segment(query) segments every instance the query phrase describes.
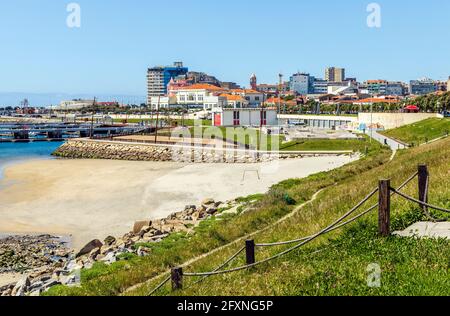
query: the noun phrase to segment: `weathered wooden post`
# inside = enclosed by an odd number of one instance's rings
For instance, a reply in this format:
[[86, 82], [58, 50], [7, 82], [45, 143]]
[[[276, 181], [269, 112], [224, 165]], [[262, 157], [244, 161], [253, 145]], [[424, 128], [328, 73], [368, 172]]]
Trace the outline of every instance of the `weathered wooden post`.
[[174, 291], [177, 290], [181, 290], [183, 287], [183, 269], [181, 268], [173, 268], [171, 271], [172, 288]]
[[390, 201], [391, 197], [390, 192], [390, 180], [380, 180], [379, 183], [379, 234], [384, 237], [390, 236]]
[[[427, 165], [423, 164], [422, 164], [418, 166], [418, 183], [419, 195], [419, 199], [421, 202], [428, 203], [428, 191], [429, 177], [429, 173]], [[428, 208], [426, 206], [422, 206], [423, 210], [427, 213], [428, 212]]]
[[246, 243], [246, 261], [248, 265], [256, 263], [255, 262], [255, 244], [254, 240], [247, 240]]

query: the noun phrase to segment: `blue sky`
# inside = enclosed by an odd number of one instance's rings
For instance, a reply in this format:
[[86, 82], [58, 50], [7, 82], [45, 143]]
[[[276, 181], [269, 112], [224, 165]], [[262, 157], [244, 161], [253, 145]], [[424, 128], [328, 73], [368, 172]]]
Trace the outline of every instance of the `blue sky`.
[[[191, 70], [206, 71], [224, 81], [235, 81], [246, 86], [251, 73], [256, 72], [260, 82], [274, 83], [280, 71], [287, 76], [299, 70], [323, 77], [324, 68], [332, 65], [346, 67], [348, 77], [356, 77], [360, 80], [383, 78], [393, 80], [408, 80], [426, 76], [436, 79], [446, 79], [450, 74], [450, 43], [447, 33], [450, 29], [450, 0], [399, 0], [377, 1], [382, 7], [382, 27], [378, 29], [368, 28], [366, 7], [371, 1], [353, 0], [329, 1], [291, 0], [229, 0], [225, 1], [197, 0], [148, 1], [140, 0], [82, 0], [74, 1], [52, 0], [0, 0], [0, 92], [146, 95], [146, 68], [153, 65], [168, 64], [181, 59]], [[66, 5], [75, 1], [81, 5], [81, 29], [71, 29], [66, 26]]]

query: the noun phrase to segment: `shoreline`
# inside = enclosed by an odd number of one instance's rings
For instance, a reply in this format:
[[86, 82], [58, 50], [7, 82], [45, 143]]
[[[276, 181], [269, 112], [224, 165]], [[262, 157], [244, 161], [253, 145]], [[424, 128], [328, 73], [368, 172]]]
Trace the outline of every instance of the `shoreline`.
[[245, 164], [183, 164], [171, 162], [139, 162], [99, 160], [35, 159], [5, 167], [5, 178], [0, 180], [0, 186], [6, 182], [12, 183], [0, 191], [0, 218], [5, 220], [0, 222], [0, 233], [27, 234], [31, 232], [61, 236], [73, 236], [73, 244], [75, 248], [81, 247], [87, 242], [93, 239], [102, 239], [109, 235], [121, 235], [129, 231], [135, 221], [146, 219], [159, 219], [167, 216], [189, 204], [196, 204], [203, 199], [210, 197], [220, 200], [228, 200], [243, 196], [266, 192], [272, 185], [291, 178], [302, 178], [312, 174], [337, 168], [347, 163], [357, 160], [357, 157], [340, 156], [342, 157], [320, 157], [296, 159], [251, 165]]

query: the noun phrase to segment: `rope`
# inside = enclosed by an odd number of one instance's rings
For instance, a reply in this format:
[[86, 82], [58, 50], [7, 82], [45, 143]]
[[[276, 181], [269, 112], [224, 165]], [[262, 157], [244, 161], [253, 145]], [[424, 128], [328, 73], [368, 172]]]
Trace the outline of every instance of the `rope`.
[[[327, 232], [331, 232], [336, 230], [353, 222], [369, 213], [376, 208], [379, 204], [377, 203], [362, 213], [343, 223], [327, 231]], [[308, 236], [298, 239], [289, 241], [274, 243], [269, 243], [257, 244], [254, 246], [261, 247], [267, 247], [285, 245], [291, 244], [304, 241], [311, 237], [312, 236]], [[397, 190], [401, 190], [402, 189], [411, 182], [414, 178], [418, 176], [418, 172], [417, 172], [409, 178], [399, 186]], [[393, 193], [390, 195], [392, 196], [395, 194]]]
[[295, 250], [316, 239], [327, 232], [348, 217], [353, 213], [364, 203], [374, 195], [379, 189], [375, 189], [372, 193], [368, 195], [368, 197], [361, 202], [356, 206], [342, 216], [332, 224], [324, 229], [295, 246], [271, 257], [255, 263], [239, 267], [232, 269], [213, 272], [199, 273], [184, 273], [184, 276], [192, 277], [207, 276], [215, 275], [224, 274], [235, 272], [243, 270], [263, 264], [276, 259], [289, 253]]
[[403, 193], [402, 193], [397, 190], [393, 188], [391, 188], [392, 191], [397, 194], [406, 199], [410, 201], [418, 204], [422, 206], [434, 209], [440, 211], [450, 213], [450, 210], [446, 209], [436, 206], [420, 201]]
[[[220, 270], [230, 263], [232, 261], [243, 252], [246, 248], [247, 247], [242, 247], [241, 249], [226, 261], [221, 265], [220, 266], [213, 270], [213, 272], [216, 272]], [[198, 284], [202, 282], [207, 278], [210, 276], [208, 275], [209, 276], [205, 276], [199, 280], [192, 284], [193, 285], [194, 285]]]
[[148, 294], [148, 296], [151, 296], [161, 288], [169, 281], [171, 280], [171, 276], [169, 276], [169, 277], [164, 280], [164, 281]]

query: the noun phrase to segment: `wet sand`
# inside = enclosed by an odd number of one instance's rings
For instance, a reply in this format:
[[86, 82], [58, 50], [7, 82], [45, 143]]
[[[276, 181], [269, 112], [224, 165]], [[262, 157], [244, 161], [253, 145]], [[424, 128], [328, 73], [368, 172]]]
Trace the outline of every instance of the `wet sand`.
[[7, 167], [0, 182], [0, 233], [45, 233], [59, 235], [72, 235], [74, 247], [78, 248], [94, 238], [102, 240], [109, 235], [118, 236], [130, 231], [135, 220], [161, 218], [183, 209], [185, 205], [199, 203], [202, 199], [211, 197], [217, 200], [226, 200], [251, 194], [266, 192], [270, 186], [286, 179], [305, 177], [311, 174], [336, 168], [357, 159], [357, 157], [343, 156], [339, 157], [318, 157], [281, 161], [270, 164], [180, 164], [172, 162], [139, 162], [96, 160], [34, 160]]

